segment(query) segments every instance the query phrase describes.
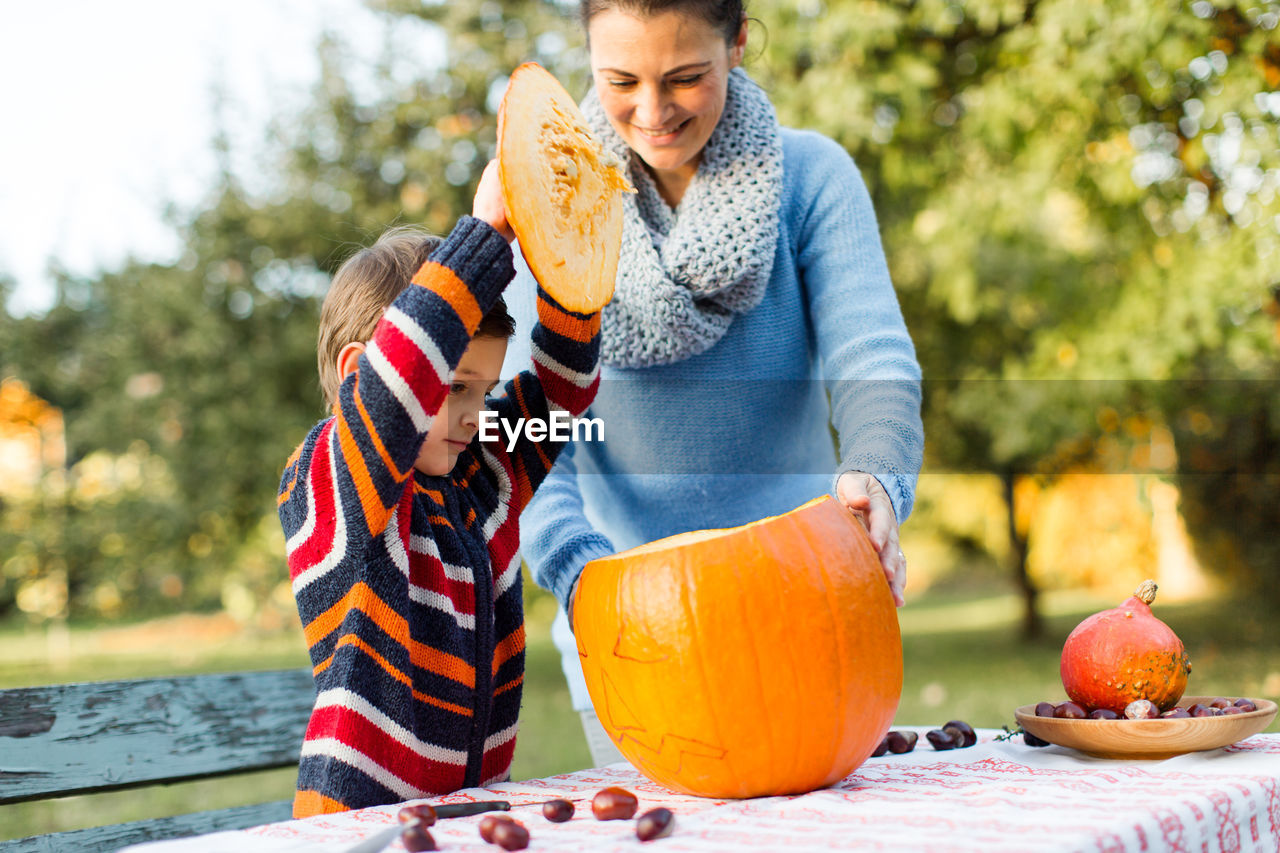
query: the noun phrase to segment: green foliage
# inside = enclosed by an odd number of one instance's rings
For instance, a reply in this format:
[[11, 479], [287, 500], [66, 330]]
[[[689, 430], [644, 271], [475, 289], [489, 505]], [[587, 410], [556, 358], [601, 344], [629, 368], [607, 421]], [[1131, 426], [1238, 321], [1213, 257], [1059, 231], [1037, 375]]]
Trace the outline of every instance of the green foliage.
[[[469, 207], [475, 181], [493, 152], [498, 86], [518, 61], [537, 58], [569, 79], [584, 66], [582, 52], [568, 49], [564, 13], [539, 3], [401, 4], [429, 22], [459, 34], [438, 68], [422, 79], [404, 80], [390, 54], [358, 91], [340, 39], [330, 38], [319, 46], [322, 70], [313, 100], [299, 116], [281, 116], [269, 150], [265, 186], [249, 189], [227, 164], [207, 203], [180, 225], [187, 251], [173, 267], [135, 262], [92, 279], [62, 278], [53, 310], [42, 317], [0, 317], [0, 376], [18, 376], [38, 395], [61, 408], [67, 421], [68, 473], [45, 482], [40, 497], [0, 507], [4, 514], [0, 614], [13, 606], [18, 585], [51, 577], [50, 606], [32, 614], [40, 617], [226, 605], [229, 598], [268, 602], [284, 578], [283, 543], [259, 532], [264, 522], [274, 526], [274, 495], [284, 460], [323, 412], [316, 374], [315, 344], [319, 302], [329, 275], [346, 256], [393, 224], [412, 220], [445, 234]], [[97, 451], [160, 459], [164, 476], [104, 497], [83, 500], [78, 462]], [[213, 142], [229, 164], [226, 141]]]
[[[1277, 372], [1277, 216], [1280, 210], [1280, 51], [1277, 2], [1001, 0], [891, 2], [755, 0], [747, 67], [771, 94], [784, 124], [815, 128], [839, 140], [855, 156], [872, 191], [893, 276], [926, 375], [927, 460], [932, 469], [1046, 475], [1077, 469], [1142, 469], [1182, 478], [1194, 529], [1205, 542], [1249, 538], [1210, 563], [1244, 583], [1260, 584], [1280, 563], [1270, 525], [1279, 419], [1271, 409]], [[71, 613], [104, 608], [116, 586], [117, 611], [170, 606], [151, 590], [176, 589], [187, 607], [224, 603], [227, 571], [239, 572], [231, 586], [265, 602], [284, 576], [279, 543], [269, 536], [276, 479], [287, 455], [322, 412], [315, 376], [315, 324], [326, 278], [348, 253], [394, 223], [421, 222], [441, 233], [469, 208], [472, 188], [492, 150], [501, 84], [519, 62], [538, 59], [579, 95], [588, 84], [584, 45], [569, 1], [379, 2], [390, 26], [437, 27], [448, 35], [437, 66], [414, 74], [391, 52], [373, 69], [353, 67], [336, 35], [319, 46], [323, 70], [310, 105], [273, 126], [262, 178], [250, 186], [227, 165], [206, 203], [190, 215], [175, 213], [187, 250], [172, 267], [136, 262], [89, 279], [62, 278], [55, 307], [44, 317], [0, 317], [0, 374], [17, 376], [66, 413], [70, 471], [37, 499], [3, 505], [1, 614], [22, 579], [63, 571]], [[155, 474], [142, 484], [85, 500], [82, 461], [98, 452], [130, 455]], [[1150, 431], [1127, 429], [1134, 422], [1170, 424], [1181, 466], [1134, 462]], [[1209, 393], [1213, 380], [1254, 379], [1255, 394]], [[1192, 464], [1207, 447], [1216, 481]], [[1231, 513], [1213, 512], [1216, 494], [1230, 492]], [[1196, 410], [1211, 416], [1212, 431], [1190, 426]]]
[[[1215, 354], [1214, 370], [1275, 375], [1274, 322], [1263, 310], [1273, 299], [1280, 164], [1280, 98], [1266, 93], [1280, 84], [1275, 5], [1099, 2], [850, 3], [755, 5], [755, 14], [769, 22], [769, 45], [756, 72], [774, 95], [784, 122], [816, 128], [841, 140], [855, 156], [871, 186], [896, 281], [931, 389], [929, 441], [945, 465], [1033, 468], [1061, 442], [1089, 431], [1097, 389], [1061, 382], [1056, 393], [1002, 388], [1009, 379], [1176, 379], [1198, 369], [1205, 354]], [[970, 427], [987, 440], [946, 444], [956, 426]], [[1054, 413], [1064, 405], [1083, 411], [1084, 419]], [[1150, 405], [1149, 389], [1141, 389], [1134, 406]], [[1024, 440], [1007, 436], [1010, 426], [1030, 433]]]
[[[1276, 274], [1280, 210], [1280, 4], [1218, 2], [1067, 2], [1063, 0], [869, 3], [833, 0], [823, 3], [760, 2], [751, 8], [767, 25], [768, 44], [753, 71], [774, 97], [784, 123], [814, 127], [840, 140], [854, 154], [872, 190], [892, 271], [926, 377], [925, 409], [928, 462], [932, 469], [1049, 475], [1075, 469], [1152, 471], [1177, 478], [1189, 500], [1204, 504], [1189, 519], [1200, 539], [1232, 541], [1206, 564], [1240, 580], [1274, 576], [1280, 553], [1264, 530], [1274, 523], [1276, 445], [1280, 429], [1275, 413], [1280, 275]], [[1179, 464], [1134, 463], [1150, 433], [1116, 427], [1134, 421], [1180, 424], [1192, 408], [1210, 411], [1234, 438], [1234, 455], [1217, 452], [1211, 479], [1191, 463], [1207, 436], [1175, 427]], [[1209, 380], [1250, 379], [1254, 394], [1207, 393]], [[1214, 494], [1231, 495], [1230, 513], [1214, 507]]]

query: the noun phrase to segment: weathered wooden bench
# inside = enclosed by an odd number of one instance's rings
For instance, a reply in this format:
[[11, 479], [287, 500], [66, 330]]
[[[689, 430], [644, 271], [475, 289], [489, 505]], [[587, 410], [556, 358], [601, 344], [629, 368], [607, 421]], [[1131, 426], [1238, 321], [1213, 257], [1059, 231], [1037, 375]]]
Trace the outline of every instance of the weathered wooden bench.
[[[313, 702], [313, 681], [309, 668], [18, 688], [0, 691], [0, 816], [6, 804], [172, 783], [296, 765], [306, 724]], [[290, 818], [291, 802], [275, 802], [1, 841], [0, 853], [42, 853], [68, 850], [111, 851], [128, 844], [249, 826]]]

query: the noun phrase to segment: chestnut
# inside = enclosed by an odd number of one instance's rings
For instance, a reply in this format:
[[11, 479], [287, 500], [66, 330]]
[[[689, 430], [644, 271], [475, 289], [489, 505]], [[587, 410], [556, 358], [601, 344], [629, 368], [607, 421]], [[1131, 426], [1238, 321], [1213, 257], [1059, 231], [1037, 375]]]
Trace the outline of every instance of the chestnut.
[[438, 849], [433, 837], [427, 828], [420, 824], [406, 826], [402, 831], [400, 837], [405, 849], [411, 853], [418, 853], [422, 851], [434, 851]]
[[1055, 710], [1053, 716], [1057, 718], [1070, 719], [1085, 719], [1087, 714], [1084, 708], [1078, 704], [1072, 701], [1067, 701], [1058, 705]]
[[926, 737], [935, 750], [950, 750], [955, 748], [963, 742], [963, 736], [960, 737], [959, 742], [954, 738], [951, 733], [941, 730], [932, 730], [926, 733]]
[[[946, 723], [941, 729], [945, 732], [952, 732], [952, 736], [956, 743], [956, 748], [971, 747], [976, 743], [977, 738], [976, 733], [972, 727], [966, 722], [961, 720], [953, 720]], [[959, 738], [955, 737], [958, 732]]]
[[1140, 699], [1132, 702], [1127, 705], [1124, 712], [1125, 719], [1153, 719], [1160, 716], [1159, 708], [1152, 702], [1146, 699]]
[[494, 843], [494, 832], [499, 823], [514, 822], [514, 819], [507, 815], [503, 814], [493, 814], [482, 818], [478, 825], [479, 834], [483, 840], [489, 843]]
[[637, 838], [641, 841], [645, 842], [668, 836], [673, 832], [675, 824], [674, 814], [668, 809], [662, 807], [658, 807], [644, 813], [637, 820], [635, 830]]
[[610, 787], [597, 792], [592, 801], [592, 812], [597, 820], [626, 820], [633, 817], [638, 807], [638, 799], [634, 794], [619, 787]]
[[530, 834], [524, 826], [515, 820], [507, 820], [496, 824], [492, 833], [493, 839], [492, 843], [508, 851], [527, 848], [530, 840]]
[[571, 819], [575, 812], [575, 807], [573, 803], [565, 799], [560, 798], [558, 799], [552, 799], [542, 804], [542, 811], [543, 815], [547, 820], [557, 823], [565, 822]]
[[918, 735], [915, 731], [905, 730], [903, 731], [891, 731], [887, 736], [888, 748], [890, 752], [897, 754], [901, 754], [913, 751], [918, 739]]
[[418, 826], [425, 828], [434, 825], [437, 820], [437, 812], [432, 806], [425, 804], [404, 806], [398, 811], [397, 816], [400, 823], [404, 824], [416, 822]]

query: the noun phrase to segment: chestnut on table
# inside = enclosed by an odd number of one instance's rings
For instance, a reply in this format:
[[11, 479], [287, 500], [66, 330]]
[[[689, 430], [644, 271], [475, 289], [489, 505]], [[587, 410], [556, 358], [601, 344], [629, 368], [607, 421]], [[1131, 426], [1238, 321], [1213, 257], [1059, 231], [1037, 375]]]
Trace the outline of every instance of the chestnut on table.
[[[847, 849], [852, 830], [867, 848], [914, 850], [944, 849], [966, 853], [1052, 849], [1058, 851], [1114, 850], [1221, 849], [1220, 838], [1235, 839], [1235, 849], [1272, 853], [1280, 847], [1280, 822], [1273, 820], [1274, 791], [1280, 788], [1280, 734], [1258, 734], [1223, 750], [1182, 755], [1166, 762], [1098, 760], [1067, 749], [1033, 749], [993, 729], [977, 729], [975, 746], [939, 751], [928, 747], [922, 726], [918, 746], [911, 752], [870, 758], [843, 781], [805, 795], [744, 799], [707, 798], [680, 794], [649, 781], [626, 763], [463, 791], [440, 799], [441, 804], [504, 799], [531, 836], [528, 849], [595, 851], [641, 848], [638, 840], [655, 808], [670, 811], [676, 824], [673, 833], [644, 844], [664, 853], [742, 853]], [[340, 853], [387, 826], [395, 826], [401, 804], [136, 847], [130, 853]], [[482, 839], [476, 829], [483, 815], [439, 820], [431, 828], [440, 849], [468, 853], [496, 853], [500, 848]], [[587, 806], [598, 792], [609, 787], [623, 788], [638, 799], [636, 816], [628, 820], [597, 820]], [[1215, 717], [1165, 720], [1102, 721], [1045, 719], [1050, 723], [1120, 727], [1186, 723], [1231, 723], [1247, 713]], [[559, 798], [578, 805], [572, 819], [558, 824], [543, 817], [543, 805]]]

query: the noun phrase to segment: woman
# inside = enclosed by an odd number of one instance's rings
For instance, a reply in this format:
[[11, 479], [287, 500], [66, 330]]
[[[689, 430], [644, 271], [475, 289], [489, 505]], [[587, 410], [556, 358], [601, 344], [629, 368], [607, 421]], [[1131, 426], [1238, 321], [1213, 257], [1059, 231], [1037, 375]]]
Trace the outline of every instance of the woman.
[[[898, 545], [898, 524], [908, 516], [923, 452], [918, 365], [887, 271], [870, 197], [852, 160], [840, 146], [816, 133], [780, 128], [768, 97], [739, 69], [748, 38], [742, 0], [582, 0], [594, 85], [582, 108], [595, 135], [627, 164], [638, 194], [628, 197], [616, 292], [602, 319], [602, 387], [588, 415], [604, 423], [605, 441], [577, 442], [564, 453], [521, 519], [525, 556], [537, 581], [568, 608], [576, 580], [587, 561], [682, 531], [738, 525], [790, 510], [829, 489], [866, 523], [896, 603], [901, 606], [906, 564]], [[562, 610], [553, 631], [597, 766], [621, 759], [591, 710], [568, 621]], [[532, 322], [533, 305], [511, 304], [520, 322]], [[513, 346], [508, 358], [518, 365], [528, 358]], [[831, 424], [839, 435], [839, 459], [832, 446]]]

